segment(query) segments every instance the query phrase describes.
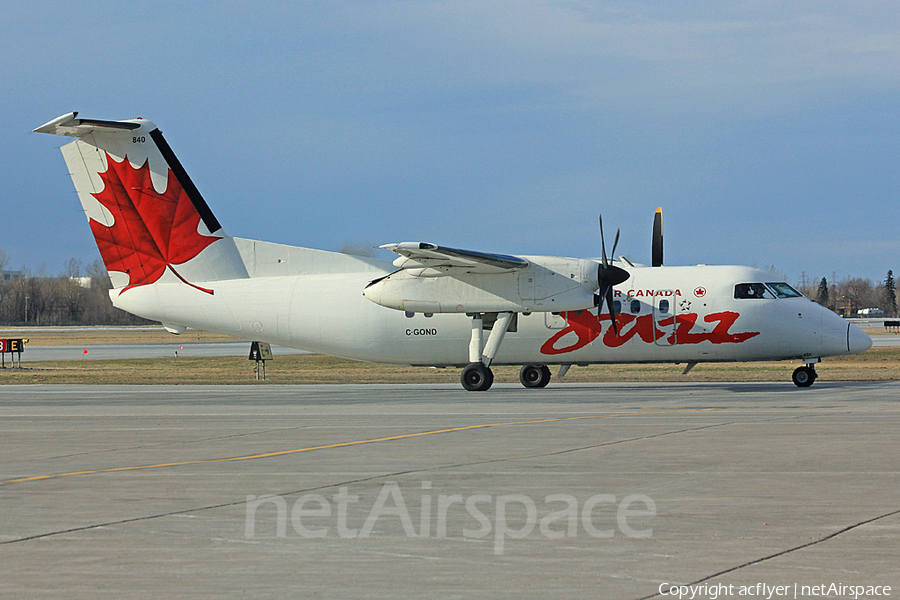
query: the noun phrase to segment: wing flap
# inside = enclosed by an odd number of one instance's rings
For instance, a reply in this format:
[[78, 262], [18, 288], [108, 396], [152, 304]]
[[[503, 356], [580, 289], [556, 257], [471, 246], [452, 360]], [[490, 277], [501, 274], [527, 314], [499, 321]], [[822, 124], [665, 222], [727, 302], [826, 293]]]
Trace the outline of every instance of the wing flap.
[[529, 262], [521, 257], [444, 247], [424, 242], [402, 242], [379, 246], [400, 255], [394, 262], [395, 266], [403, 270], [420, 269], [439, 269], [451, 276], [455, 270], [467, 273], [499, 273], [520, 270], [529, 266]]

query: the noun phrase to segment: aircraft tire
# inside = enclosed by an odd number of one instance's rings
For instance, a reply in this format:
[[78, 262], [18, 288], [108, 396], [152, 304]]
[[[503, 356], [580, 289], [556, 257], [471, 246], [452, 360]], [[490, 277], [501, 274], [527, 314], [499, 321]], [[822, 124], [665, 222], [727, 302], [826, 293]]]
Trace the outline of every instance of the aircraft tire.
[[813, 368], [806, 366], [796, 368], [792, 375], [792, 380], [795, 385], [802, 388], [809, 387], [814, 383], [817, 377], [817, 373]]
[[550, 368], [545, 365], [525, 365], [520, 369], [519, 378], [522, 385], [527, 388], [542, 388], [547, 386], [551, 378]]
[[473, 363], [468, 365], [462, 370], [461, 377], [461, 383], [464, 389], [468, 391], [486, 391], [491, 387], [494, 378], [491, 369], [480, 363]]

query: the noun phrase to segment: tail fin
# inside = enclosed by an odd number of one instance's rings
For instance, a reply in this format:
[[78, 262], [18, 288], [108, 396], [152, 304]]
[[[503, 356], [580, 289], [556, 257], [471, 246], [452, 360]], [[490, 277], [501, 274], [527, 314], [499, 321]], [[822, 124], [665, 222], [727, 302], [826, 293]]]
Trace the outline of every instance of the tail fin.
[[147, 120], [106, 121], [77, 118], [77, 113], [73, 112], [54, 119], [33, 131], [79, 138], [61, 149], [100, 252], [113, 284], [120, 294], [131, 288], [175, 277], [184, 283], [209, 294], [215, 293], [208, 283], [225, 279], [246, 278], [248, 274], [234, 241], [225, 235], [219, 223], [156, 126]]

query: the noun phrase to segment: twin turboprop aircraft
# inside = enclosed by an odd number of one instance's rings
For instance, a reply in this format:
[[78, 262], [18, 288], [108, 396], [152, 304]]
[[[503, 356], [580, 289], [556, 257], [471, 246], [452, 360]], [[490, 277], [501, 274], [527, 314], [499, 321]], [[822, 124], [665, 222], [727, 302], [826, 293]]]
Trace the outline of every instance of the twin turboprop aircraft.
[[551, 380], [550, 365], [560, 365], [560, 378], [573, 365], [600, 363], [685, 363], [685, 373], [700, 362], [801, 360], [792, 381], [802, 388], [813, 384], [820, 358], [864, 352], [872, 345], [866, 333], [759, 269], [736, 266], [663, 267], [662, 212], [655, 214], [651, 267], [608, 257], [604, 243], [600, 260], [544, 256], [511, 256], [456, 249], [416, 241], [382, 245], [400, 256], [392, 262], [232, 237], [228, 237], [157, 127], [144, 119], [110, 121], [78, 118], [75, 112], [60, 116], [33, 131], [77, 138], [61, 149], [114, 289], [109, 292], [114, 306], [160, 323], [176, 334], [190, 327], [374, 363], [462, 368], [461, 381], [465, 390], [484, 391], [493, 383], [492, 365], [521, 365], [520, 380], [525, 387], [541, 388]]

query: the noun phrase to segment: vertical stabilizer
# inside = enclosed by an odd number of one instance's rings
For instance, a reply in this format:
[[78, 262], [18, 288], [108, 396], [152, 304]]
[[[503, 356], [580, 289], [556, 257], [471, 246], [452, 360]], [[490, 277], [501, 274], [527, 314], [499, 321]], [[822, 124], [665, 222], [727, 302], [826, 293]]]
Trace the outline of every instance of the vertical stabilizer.
[[249, 277], [233, 240], [224, 234], [221, 226], [157, 127], [147, 120], [108, 121], [81, 119], [73, 112], [49, 122], [33, 131], [78, 138], [61, 149], [100, 252], [113, 284], [120, 294], [131, 288], [176, 279], [202, 292], [214, 294], [214, 281]]

